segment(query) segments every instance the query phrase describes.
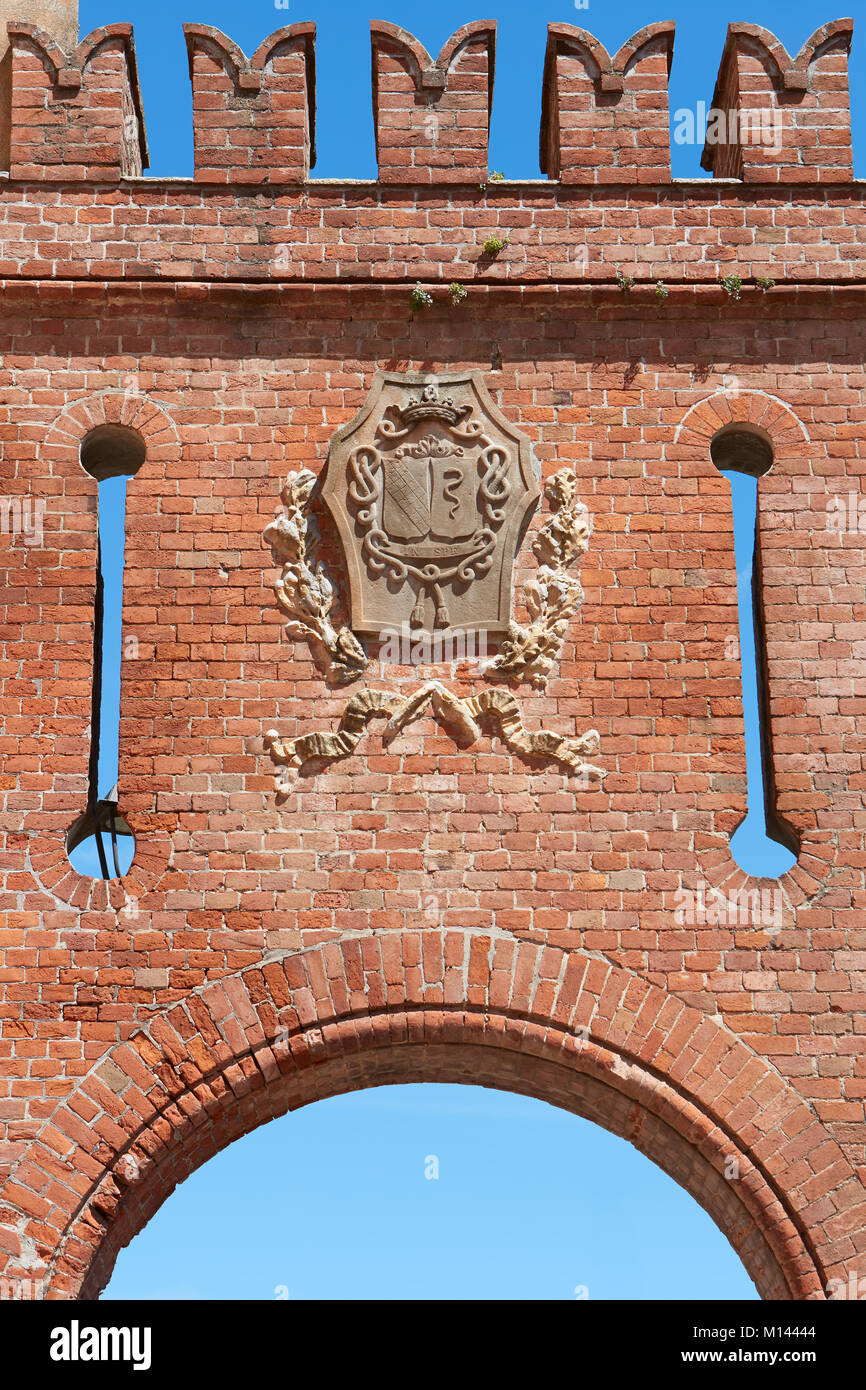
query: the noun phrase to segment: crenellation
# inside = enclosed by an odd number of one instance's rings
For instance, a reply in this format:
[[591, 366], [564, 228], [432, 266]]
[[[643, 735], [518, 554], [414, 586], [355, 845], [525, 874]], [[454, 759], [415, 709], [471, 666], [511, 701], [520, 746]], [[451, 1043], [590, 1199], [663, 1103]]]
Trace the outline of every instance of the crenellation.
[[[840, 18], [819, 28], [792, 59], [773, 33], [753, 23], [730, 24], [710, 109], [702, 164], [715, 178], [747, 183], [834, 184], [853, 180], [847, 66], [854, 21]], [[104, 182], [139, 177], [147, 166], [147, 148], [131, 25], [112, 25], [97, 30], [74, 49], [32, 23], [9, 22], [11, 73], [7, 92], [0, 73], [0, 155], [2, 150], [4, 102], [11, 116], [9, 169], [13, 179]], [[675, 36], [674, 22], [661, 21], [640, 29], [613, 55], [588, 31], [563, 23], [550, 23], [541, 94], [540, 167], [549, 180], [563, 186], [643, 187], [671, 180], [668, 85]], [[303, 21], [274, 31], [248, 59], [234, 41], [211, 25], [184, 24], [192, 86], [196, 182], [238, 187], [308, 184], [315, 161], [315, 24]], [[392, 23], [371, 21], [372, 91], [379, 185], [484, 188], [488, 179], [488, 146], [494, 86], [496, 26], [491, 20], [466, 24], [445, 42], [435, 62], [414, 36]]]
[[195, 181], [244, 185], [301, 183], [307, 180], [315, 159], [315, 23], [299, 23], [279, 29], [266, 38], [249, 60], [229, 38], [211, 25], [184, 24], [193, 94]]
[[447, 40], [435, 61], [412, 35], [392, 24], [372, 21], [373, 101], [379, 181], [383, 183], [455, 184], [464, 182], [477, 184], [487, 178], [487, 157], [494, 82], [496, 22], [480, 21], [465, 25]]
[[738, 178], [746, 182], [843, 182], [853, 178], [848, 72], [848, 59], [853, 31], [853, 19], [839, 19], [818, 28], [793, 59], [774, 34], [759, 24], [730, 23], [712, 104], [716, 119], [709, 122], [701, 164], [716, 176]]
[[11, 20], [27, 20], [53, 36], [65, 49], [73, 51], [79, 40], [78, 0], [26, 0], [26, 14], [24, 12], [25, 0], [0, 0], [0, 178], [9, 170], [10, 143], [12, 55], [6, 30], [7, 22]]
[[7, 26], [12, 57], [10, 141], [10, 175], [11, 179], [110, 182], [141, 175], [148, 164], [148, 152], [132, 29], [130, 24], [115, 24], [92, 31], [74, 50], [63, 49], [51, 36], [34, 25], [11, 21]]
[[670, 180], [668, 81], [673, 52], [675, 24], [661, 21], [637, 32], [611, 57], [604, 46], [585, 30], [567, 24], [550, 24], [543, 82], [540, 164], [549, 177], [567, 184], [620, 183], [656, 183]]
[[95, 31], [69, 53], [35, 25], [10, 22], [8, 28], [12, 58], [10, 144], [10, 175], [11, 179], [101, 182], [140, 175], [149, 163], [131, 25], [112, 25]]

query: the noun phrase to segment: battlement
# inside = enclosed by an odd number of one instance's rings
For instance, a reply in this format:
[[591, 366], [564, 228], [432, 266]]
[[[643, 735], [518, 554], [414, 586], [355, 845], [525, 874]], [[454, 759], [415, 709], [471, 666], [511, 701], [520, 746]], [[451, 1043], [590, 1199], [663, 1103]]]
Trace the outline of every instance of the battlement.
[[73, 49], [64, 48], [35, 24], [13, 21], [7, 25], [12, 63], [10, 138], [10, 177], [21, 179], [54, 178], [109, 181], [140, 175], [149, 162], [132, 30], [130, 24], [116, 24], [95, 30]]
[[671, 21], [649, 25], [631, 37], [613, 57], [590, 33], [566, 24], [550, 24], [544, 74], [540, 150], [540, 167], [549, 177], [566, 183], [665, 182], [671, 179], [669, 132], [668, 82], [673, 52], [675, 26]]
[[422, 45], [408, 33], [391, 24], [372, 22], [373, 98], [379, 178], [381, 182], [476, 182], [486, 177], [490, 117], [493, 100], [496, 22], [478, 22], [466, 25], [447, 40], [434, 63]]
[[726, 140], [711, 139], [710, 126], [701, 164], [716, 176], [740, 178], [745, 181], [814, 182], [849, 180], [853, 175], [848, 74], [848, 59], [853, 32], [852, 19], [839, 19], [816, 30], [793, 59], [771, 31], [750, 23], [730, 24], [712, 104], [714, 110], [727, 116]]
[[315, 158], [315, 24], [301, 23], [279, 29], [264, 41], [249, 60], [235, 43], [212, 26], [184, 24], [193, 90], [195, 177], [198, 181], [221, 183], [292, 183], [306, 180]]
[[[746, 22], [730, 24], [708, 122], [702, 165], [715, 176], [750, 183], [848, 182], [853, 178], [848, 80], [852, 19], [838, 19], [819, 28], [793, 59], [770, 31]], [[7, 78], [0, 81], [0, 135], [8, 112], [10, 176], [20, 180], [109, 181], [139, 176], [147, 166], [147, 142], [131, 25], [117, 24], [97, 29], [75, 47], [37, 25], [13, 18], [8, 25], [10, 59]], [[550, 23], [541, 97], [540, 168], [551, 181], [579, 185], [659, 184], [671, 182], [668, 87], [675, 32], [674, 22], [658, 22], [639, 30], [613, 55], [589, 32], [568, 24]], [[315, 23], [297, 23], [274, 31], [249, 59], [229, 37], [210, 25], [185, 24], [193, 101], [195, 181], [223, 185], [297, 185], [306, 182], [315, 163]], [[494, 90], [496, 23], [480, 20], [461, 27], [444, 43], [435, 61], [413, 35], [393, 24], [371, 21], [372, 91], [379, 183], [390, 185], [478, 185], [488, 178], [488, 142]]]

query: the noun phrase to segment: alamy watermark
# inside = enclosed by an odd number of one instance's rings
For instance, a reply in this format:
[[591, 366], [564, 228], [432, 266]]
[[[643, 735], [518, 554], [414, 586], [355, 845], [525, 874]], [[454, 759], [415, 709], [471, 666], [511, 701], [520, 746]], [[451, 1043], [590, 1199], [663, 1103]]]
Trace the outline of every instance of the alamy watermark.
[[46, 507], [45, 499], [40, 498], [0, 496], [0, 534], [11, 534], [13, 538], [22, 537], [25, 545], [32, 546], [41, 546], [43, 542], [43, 519]]
[[832, 534], [866, 534], [866, 497], [855, 491], [850, 491], [845, 495], [835, 495], [827, 499], [827, 531]]
[[828, 1300], [837, 1301], [855, 1301], [866, 1300], [866, 1277], [858, 1275], [857, 1271], [851, 1270], [846, 1280], [840, 1277], [830, 1279], [827, 1284], [826, 1291]]
[[680, 925], [723, 925], [768, 928], [772, 933], [782, 928], [783, 896], [781, 889], [768, 887], [732, 890], [726, 895], [710, 885], [700, 882], [694, 889], [679, 888], [674, 896], [676, 922]]
[[34, 1301], [44, 1299], [46, 1290], [46, 1281], [29, 1278], [14, 1280], [5, 1277], [0, 1279], [0, 1301]]
[[57, 1326], [51, 1331], [50, 1360], [57, 1362], [131, 1362], [134, 1371], [150, 1369], [152, 1357], [152, 1328], [137, 1326], [82, 1326], [78, 1319], [72, 1319], [69, 1326]]
[[706, 102], [699, 101], [694, 108], [679, 108], [675, 111], [673, 137], [675, 144], [684, 145], [707, 144], [711, 146], [728, 145], [736, 146], [757, 145], [765, 148], [775, 156], [782, 152], [782, 133], [783, 109], [769, 107], [736, 109], [707, 108]]

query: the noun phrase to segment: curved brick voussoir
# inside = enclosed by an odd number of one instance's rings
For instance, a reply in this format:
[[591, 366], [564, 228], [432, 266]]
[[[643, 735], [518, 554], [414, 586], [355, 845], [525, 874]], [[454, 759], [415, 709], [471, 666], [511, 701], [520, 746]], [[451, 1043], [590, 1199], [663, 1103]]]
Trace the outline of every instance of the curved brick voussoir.
[[[291, 1108], [356, 1088], [421, 1080], [491, 1085], [537, 1097], [587, 1117], [630, 1141], [694, 1195], [729, 1237], [765, 1298], [819, 1298], [843, 1261], [849, 1269], [862, 1191], [840, 1151], [786, 1080], [727, 1029], [631, 973], [576, 952], [464, 933], [410, 933], [324, 945], [230, 976], [156, 1015], [144, 1030], [106, 1055], [51, 1117], [21, 1156], [7, 1185], [5, 1234], [6, 1277], [22, 1278], [21, 1251], [38, 1252], [38, 1291], [48, 1297], [94, 1297], [106, 1282], [117, 1254], [182, 1179], [232, 1140]], [[806, 1226], [803, 1215], [822, 1213]]]

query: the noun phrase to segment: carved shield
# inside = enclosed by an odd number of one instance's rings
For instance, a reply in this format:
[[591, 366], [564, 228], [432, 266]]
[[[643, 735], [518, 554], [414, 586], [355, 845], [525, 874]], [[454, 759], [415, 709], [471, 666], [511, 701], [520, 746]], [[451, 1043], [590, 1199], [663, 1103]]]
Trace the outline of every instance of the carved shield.
[[514, 558], [525, 523], [539, 496], [527, 438], [511, 425], [490, 398], [478, 373], [421, 376], [378, 373], [368, 400], [356, 418], [336, 434], [331, 443], [321, 494], [335, 521], [345, 555], [350, 583], [351, 626], [358, 632], [381, 633], [403, 628], [505, 631], [509, 625]]
[[401, 540], [420, 539], [431, 534], [444, 541], [461, 539], [473, 535], [477, 522], [475, 487], [471, 459], [466, 459], [462, 446], [450, 447], [441, 436], [430, 434], [416, 444], [399, 449], [394, 457], [382, 461], [384, 469], [382, 523], [385, 534]]

